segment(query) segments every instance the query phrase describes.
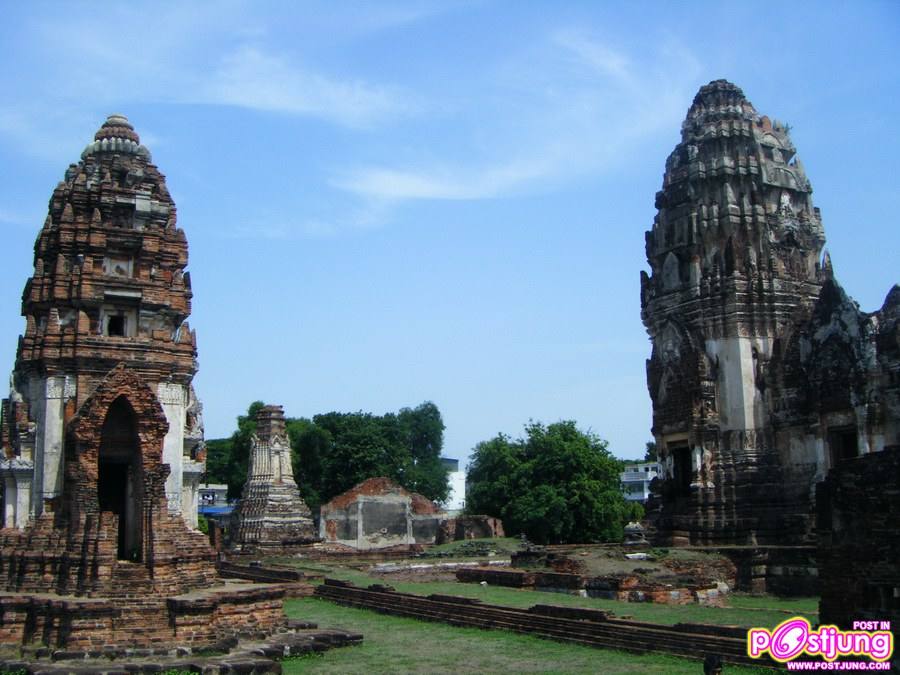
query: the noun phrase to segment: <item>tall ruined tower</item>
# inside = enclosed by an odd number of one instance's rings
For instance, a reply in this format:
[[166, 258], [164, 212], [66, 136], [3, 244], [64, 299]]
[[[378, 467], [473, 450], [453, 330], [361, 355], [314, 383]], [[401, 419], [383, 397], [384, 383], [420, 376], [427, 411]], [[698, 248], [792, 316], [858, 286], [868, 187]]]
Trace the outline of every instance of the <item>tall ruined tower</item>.
[[774, 448], [765, 397], [765, 372], [776, 341], [811, 310], [827, 274], [819, 267], [824, 235], [818, 210], [812, 205], [812, 190], [785, 127], [758, 114], [739, 88], [721, 79], [700, 88], [682, 126], [682, 140], [668, 158], [662, 189], [656, 196], [657, 215], [645, 243], [651, 275], [642, 274], [642, 317], [654, 345], [647, 366], [648, 386], [653, 404], [653, 433], [659, 448], [663, 472], [665, 520], [657, 525], [676, 542], [713, 543], [749, 543], [754, 540], [775, 538], [785, 530], [794, 495], [783, 492], [782, 465]]
[[682, 139], [667, 160], [662, 190], [656, 194], [657, 217], [646, 237], [646, 253], [652, 274], [641, 273], [642, 318], [653, 343], [646, 376], [653, 405], [653, 429], [662, 468], [657, 496], [648, 512], [659, 542], [673, 544], [807, 544], [813, 539], [815, 486], [835, 464], [900, 444], [900, 288], [893, 286], [881, 311], [863, 313], [835, 281], [829, 256], [822, 257], [824, 234], [818, 210], [812, 205], [811, 188], [785, 126], [759, 115], [738, 87], [720, 79], [700, 88], [682, 126]]
[[274, 550], [316, 540], [316, 532], [309, 508], [302, 499], [293, 476], [290, 448], [282, 406], [266, 405], [259, 410], [256, 417], [256, 431], [253, 437], [247, 477], [241, 500], [234, 514], [232, 544], [237, 546]]
[[[27, 324], [19, 343], [9, 399], [3, 402], [0, 472], [3, 476], [3, 525], [21, 527], [46, 511], [55, 511], [63, 493], [69, 426], [105, 377], [121, 364], [152, 391], [166, 417], [161, 462], [170, 468], [164, 485], [168, 511], [196, 527], [196, 493], [204, 456], [201, 407], [190, 384], [197, 369], [195, 336], [187, 324], [192, 294], [189, 275], [184, 271], [188, 261], [186, 234], [176, 226], [176, 209], [163, 178], [127, 118], [112, 114], [84, 150], [80, 163], [70, 165], [51, 197], [48, 216], [34, 246], [34, 276], [26, 282], [21, 310]], [[124, 509], [117, 485], [128, 485], [125, 453], [115, 434], [126, 428], [136, 402], [131, 400], [119, 419], [111, 413], [99, 463], [101, 505], [114, 511]]]

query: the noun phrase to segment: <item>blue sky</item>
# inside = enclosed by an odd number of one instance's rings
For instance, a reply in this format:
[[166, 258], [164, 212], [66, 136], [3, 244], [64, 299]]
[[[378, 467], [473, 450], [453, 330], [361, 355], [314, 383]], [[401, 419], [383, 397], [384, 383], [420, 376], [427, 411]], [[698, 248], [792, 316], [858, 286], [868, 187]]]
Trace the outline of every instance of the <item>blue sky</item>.
[[464, 459], [474, 444], [501, 432], [518, 435], [528, 420], [573, 419], [607, 439], [615, 455], [639, 457], [649, 436], [650, 408], [643, 370], [650, 346], [640, 320], [639, 271], [646, 268], [643, 245], [667, 156], [679, 139], [680, 124], [699, 86], [724, 77], [741, 86], [760, 113], [787, 122], [814, 189], [838, 278], [865, 311], [875, 310], [900, 276], [900, 238], [896, 212], [900, 171], [900, 2], [739, 3], [735, 2], [414, 2], [26, 3], [4, 1], [0, 38], [0, 235], [0, 371], [10, 371], [24, 320], [19, 316], [21, 291], [32, 270], [32, 249], [51, 191], [109, 113], [126, 113], [166, 177], [189, 241], [200, 369], [195, 384], [205, 405], [207, 437], [226, 436], [251, 400], [281, 403], [292, 417], [335, 410], [385, 412], [432, 399], [444, 414], [446, 454]]

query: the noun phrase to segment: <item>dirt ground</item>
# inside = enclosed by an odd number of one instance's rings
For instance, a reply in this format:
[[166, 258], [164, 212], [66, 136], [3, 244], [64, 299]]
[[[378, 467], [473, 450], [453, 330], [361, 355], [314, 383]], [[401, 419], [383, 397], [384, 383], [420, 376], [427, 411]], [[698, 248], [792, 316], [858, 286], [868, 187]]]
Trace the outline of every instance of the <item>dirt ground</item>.
[[419, 569], [388, 572], [379, 571], [372, 569], [369, 573], [383, 578], [385, 583], [398, 582], [456, 582], [455, 569], [431, 569], [423, 570]]
[[673, 576], [693, 578], [698, 583], [714, 581], [726, 581], [734, 576], [734, 565], [725, 557], [717, 554], [671, 549], [653, 549], [647, 552], [651, 560], [629, 560], [625, 556], [629, 549], [617, 548], [588, 548], [581, 550], [575, 550], [567, 555], [570, 559], [584, 563], [584, 574], [588, 576], [604, 576], [620, 574], [632, 574], [650, 580], [668, 578]]
[[[629, 560], [624, 554], [635, 552], [626, 548], [615, 547], [603, 548], [587, 547], [567, 552], [561, 564], [553, 564], [555, 569], [591, 577], [602, 576], [634, 576], [648, 582], [671, 583], [678, 581], [691, 584], [703, 584], [719, 581], [731, 582], [734, 577], [734, 568], [731, 562], [723, 556], [707, 553], [669, 549], [655, 549], [647, 552], [650, 560]], [[456, 580], [456, 569], [436, 566], [421, 567], [397, 570], [374, 567], [367, 568], [368, 573], [382, 577], [386, 583], [396, 582], [440, 582]], [[545, 566], [533, 569], [550, 569]]]

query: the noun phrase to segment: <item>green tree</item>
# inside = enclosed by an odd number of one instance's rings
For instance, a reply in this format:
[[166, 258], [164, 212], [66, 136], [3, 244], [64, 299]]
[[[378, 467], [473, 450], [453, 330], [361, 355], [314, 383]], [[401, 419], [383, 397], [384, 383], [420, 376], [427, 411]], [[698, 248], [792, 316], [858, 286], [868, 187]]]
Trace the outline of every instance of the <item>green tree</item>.
[[[368, 478], [386, 476], [404, 487], [436, 501], [443, 501], [448, 496], [447, 472], [440, 460], [444, 425], [436, 404], [425, 402], [415, 408], [403, 408], [399, 412], [378, 416], [363, 412], [349, 413], [332, 412], [308, 418], [287, 418], [286, 427], [291, 447], [294, 476], [304, 500], [312, 510]], [[208, 441], [207, 476], [209, 480], [229, 484], [229, 497], [239, 497], [245, 481], [252, 435], [256, 430], [255, 415], [264, 403], [253, 402], [246, 415], [238, 417], [238, 428], [230, 438]]]
[[228, 499], [240, 498], [247, 475], [252, 436], [256, 430], [256, 414], [265, 404], [260, 401], [255, 401], [248, 408], [247, 414], [237, 417], [237, 429], [229, 439], [214, 439], [207, 442], [207, 456], [206, 481], [228, 484]]
[[646, 443], [646, 447], [645, 456], [643, 461], [648, 462], [653, 462], [658, 461], [657, 448], [655, 441], [651, 440]]
[[520, 474], [520, 468], [524, 460], [521, 441], [513, 441], [502, 433], [490, 440], [481, 442], [476, 447], [467, 468], [466, 485], [466, 510], [472, 513], [481, 513], [500, 517], [515, 496], [518, 488], [516, 482]]
[[315, 513], [323, 502], [321, 494], [324, 470], [324, 459], [328, 454], [333, 442], [331, 434], [324, 428], [305, 418], [287, 420], [287, 430], [292, 451], [292, 465], [293, 473], [302, 497], [311, 510]]
[[483, 513], [502, 518], [507, 532], [522, 533], [538, 543], [617, 541], [622, 539], [622, 528], [627, 515], [627, 505], [621, 492], [619, 475], [623, 465], [608, 452], [607, 443], [593, 434], [579, 431], [574, 421], [564, 421], [546, 426], [538, 422], [525, 425], [525, 439], [511, 440], [502, 434], [477, 446], [467, 472], [467, 510], [472, 513]]
[[628, 500], [625, 505], [627, 505], [624, 516], [624, 521], [626, 525], [629, 522], [639, 522], [644, 518], [645, 510], [641, 502]]
[[421, 404], [414, 409], [402, 408], [397, 417], [397, 422], [401, 440], [406, 450], [403, 456], [408, 456], [409, 465], [404, 467], [402, 483], [406, 488], [424, 495], [438, 502], [445, 501], [449, 493], [446, 469], [440, 459], [443, 443], [443, 434], [445, 427], [439, 410], [435, 404], [429, 401]]

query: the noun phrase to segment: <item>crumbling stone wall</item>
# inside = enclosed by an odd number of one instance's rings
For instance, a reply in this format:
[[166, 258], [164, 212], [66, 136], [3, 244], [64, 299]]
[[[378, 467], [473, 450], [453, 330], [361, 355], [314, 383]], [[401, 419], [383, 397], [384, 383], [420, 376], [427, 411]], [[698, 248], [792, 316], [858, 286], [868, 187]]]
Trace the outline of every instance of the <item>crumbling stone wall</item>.
[[467, 515], [448, 519], [442, 522], [438, 531], [435, 541], [436, 545], [454, 541], [473, 539], [504, 537], [505, 535], [501, 519], [484, 515]]
[[843, 461], [830, 471], [825, 480], [817, 486], [819, 573], [821, 581], [820, 622], [850, 629], [854, 620], [890, 621], [895, 630], [900, 624], [900, 447]]
[[880, 312], [865, 314], [847, 297], [834, 279], [830, 259], [821, 255], [825, 239], [819, 210], [813, 206], [810, 185], [785, 126], [759, 115], [737, 86], [720, 79], [700, 88], [682, 126], [682, 140], [668, 158], [662, 189], [656, 196], [657, 215], [645, 241], [650, 274], [641, 273], [642, 317], [653, 344], [646, 380], [653, 405], [653, 429], [662, 470], [648, 509], [649, 530], [661, 544], [797, 544], [813, 542], [814, 486], [841, 458], [880, 450], [900, 443], [900, 360], [897, 347], [897, 318], [900, 290], [893, 288]]
[[366, 480], [321, 507], [320, 516], [320, 536], [326, 542], [346, 545], [362, 550], [435, 543], [440, 524], [447, 517], [435, 504], [422, 495], [408, 491], [386, 478], [380, 477]]

